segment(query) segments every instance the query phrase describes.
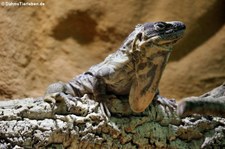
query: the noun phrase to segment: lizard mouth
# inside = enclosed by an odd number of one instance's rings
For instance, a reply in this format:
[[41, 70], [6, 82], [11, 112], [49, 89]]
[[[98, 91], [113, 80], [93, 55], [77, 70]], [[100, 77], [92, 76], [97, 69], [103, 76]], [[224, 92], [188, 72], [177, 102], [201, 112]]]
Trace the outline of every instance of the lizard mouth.
[[169, 33], [167, 33], [156, 35], [152, 37], [149, 39], [142, 41], [140, 45], [143, 46], [143, 45], [147, 46], [151, 46], [153, 44], [159, 46], [170, 46], [174, 45], [177, 41], [183, 37], [184, 30], [182, 30], [175, 32], [173, 31]]
[[174, 30], [168, 30], [170, 31], [166, 31], [165, 34], [161, 35], [159, 35], [157, 41], [156, 39], [157, 43], [156, 41], [155, 44], [160, 45], [169, 45], [173, 44], [172, 45], [176, 43], [177, 41], [183, 37], [184, 30], [181, 30], [174, 32]]
[[147, 46], [153, 44], [158, 46], [162, 46], [167, 47], [165, 46], [170, 46], [174, 45], [177, 41], [183, 37], [184, 30], [180, 30], [175, 32], [176, 31], [172, 30], [170, 31], [163, 33], [165, 34], [160, 34], [153, 37], [148, 40], [144, 41], [147, 43], [145, 45]]

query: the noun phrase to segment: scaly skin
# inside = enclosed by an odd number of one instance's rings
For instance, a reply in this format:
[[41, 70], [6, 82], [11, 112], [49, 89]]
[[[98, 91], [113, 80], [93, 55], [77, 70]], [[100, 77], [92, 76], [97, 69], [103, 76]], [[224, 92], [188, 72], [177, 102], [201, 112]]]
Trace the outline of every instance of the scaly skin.
[[194, 114], [198, 114], [208, 116], [208, 115], [212, 116], [216, 116], [225, 118], [225, 82], [220, 86], [198, 97], [189, 97], [179, 102], [177, 108], [177, 112], [180, 117], [192, 116]]
[[86, 94], [92, 95], [94, 99], [103, 102], [102, 100], [111, 94], [116, 95], [128, 95], [131, 109], [135, 112], [142, 112], [149, 106], [156, 94], [161, 76], [173, 47], [174, 43], [181, 38], [185, 29], [185, 25], [181, 22], [175, 21], [173, 22], [163, 22], [147, 23], [136, 26], [134, 31], [129, 35], [120, 48], [114, 53], [110, 55], [102, 62], [91, 67], [87, 72], [82, 74], [65, 84], [57, 83], [49, 86], [46, 93], [47, 95], [58, 92], [62, 93], [69, 96], [78, 96], [80, 97]]

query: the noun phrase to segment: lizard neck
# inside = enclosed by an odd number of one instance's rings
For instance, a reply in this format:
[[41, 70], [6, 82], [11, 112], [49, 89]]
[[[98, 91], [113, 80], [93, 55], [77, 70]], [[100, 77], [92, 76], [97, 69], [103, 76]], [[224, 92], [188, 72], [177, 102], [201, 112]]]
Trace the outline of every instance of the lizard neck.
[[152, 46], [154, 47], [148, 48], [142, 51], [146, 51], [144, 55], [145, 55], [143, 58], [143, 54], [141, 57], [140, 55], [140, 59], [136, 60], [134, 67], [135, 67], [135, 72], [136, 78], [143, 81], [147, 81], [147, 82], [144, 88], [143, 86], [142, 92], [143, 94], [147, 91], [156, 92], [157, 88], [158, 90], [158, 85], [161, 78], [162, 74], [167, 62], [171, 52], [172, 51], [168, 49], [164, 50], [166, 49], [159, 47]]
[[152, 59], [151, 67], [150, 65], [149, 68], [149, 72], [152, 72], [147, 74], [149, 78], [151, 78], [152, 82], [151, 80], [150, 83], [151, 81], [150, 90], [155, 91], [158, 89], [158, 86], [164, 70], [170, 55], [170, 52], [166, 51], [167, 52], [163, 51], [161, 51], [155, 54], [155, 56], [157, 56]]

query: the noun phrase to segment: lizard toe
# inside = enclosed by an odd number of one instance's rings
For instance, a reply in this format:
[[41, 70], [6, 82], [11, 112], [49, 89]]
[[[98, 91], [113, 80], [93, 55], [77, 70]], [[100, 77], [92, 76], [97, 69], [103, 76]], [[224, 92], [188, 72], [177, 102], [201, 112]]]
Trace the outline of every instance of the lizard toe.
[[108, 120], [111, 116], [111, 114], [108, 108], [104, 102], [100, 102], [100, 109], [103, 115], [106, 119], [108, 122]]

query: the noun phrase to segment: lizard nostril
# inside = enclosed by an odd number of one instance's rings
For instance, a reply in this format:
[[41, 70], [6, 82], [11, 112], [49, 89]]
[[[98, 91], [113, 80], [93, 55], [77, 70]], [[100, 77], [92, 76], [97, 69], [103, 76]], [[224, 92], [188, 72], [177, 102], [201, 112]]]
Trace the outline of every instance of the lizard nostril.
[[186, 29], [186, 28], [185, 24], [181, 23], [180, 23], [177, 25], [179, 29]]

